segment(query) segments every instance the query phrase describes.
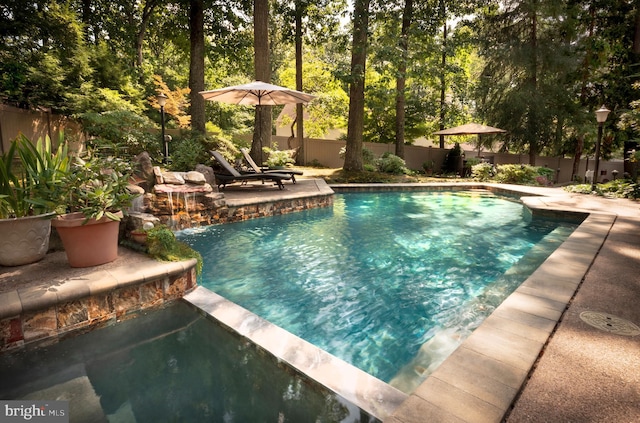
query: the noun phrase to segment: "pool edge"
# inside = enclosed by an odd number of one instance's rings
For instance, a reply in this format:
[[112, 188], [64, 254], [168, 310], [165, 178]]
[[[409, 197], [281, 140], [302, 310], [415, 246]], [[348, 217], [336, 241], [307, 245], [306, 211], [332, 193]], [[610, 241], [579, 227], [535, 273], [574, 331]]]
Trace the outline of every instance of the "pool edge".
[[279, 360], [286, 363], [304, 376], [324, 386], [374, 417], [380, 420], [386, 419], [407, 399], [408, 395], [291, 333], [275, 325], [204, 287], [200, 286], [182, 298], [215, 320], [269, 353]]

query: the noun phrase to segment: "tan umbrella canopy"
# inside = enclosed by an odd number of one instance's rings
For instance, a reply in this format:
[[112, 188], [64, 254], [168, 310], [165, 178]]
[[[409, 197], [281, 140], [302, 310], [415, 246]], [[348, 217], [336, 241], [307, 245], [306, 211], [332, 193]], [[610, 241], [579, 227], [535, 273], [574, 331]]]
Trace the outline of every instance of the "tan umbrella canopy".
[[281, 105], [295, 103], [299, 103], [306, 104], [315, 98], [313, 95], [279, 86], [258, 81], [251, 82], [251, 83], [212, 90], [198, 92], [207, 100], [216, 101], [225, 103], [241, 105], [257, 105], [261, 106], [268, 105]]
[[508, 131], [501, 129], [476, 123], [469, 123], [464, 125], [463, 125], [438, 131], [433, 133], [433, 135], [470, 135], [493, 134], [505, 133]]
[[[260, 81], [255, 81], [251, 83], [212, 90], [199, 92], [205, 100], [217, 101], [230, 104], [263, 106], [272, 105], [280, 105], [296, 103], [307, 104], [317, 96]], [[258, 123], [259, 132], [260, 154], [262, 154], [262, 128], [259, 121]], [[259, 112], [257, 117], [260, 118]]]

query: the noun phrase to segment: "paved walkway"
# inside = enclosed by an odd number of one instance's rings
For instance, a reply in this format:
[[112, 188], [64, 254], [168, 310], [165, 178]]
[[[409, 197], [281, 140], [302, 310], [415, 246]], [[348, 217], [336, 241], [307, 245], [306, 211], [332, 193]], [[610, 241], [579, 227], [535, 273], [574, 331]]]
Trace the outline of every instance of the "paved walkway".
[[613, 212], [618, 215], [610, 233], [544, 351], [506, 421], [510, 423], [533, 422], [640, 422], [640, 336], [624, 336], [598, 329], [587, 324], [579, 316], [586, 311], [603, 312], [640, 325], [640, 203], [623, 200], [613, 200], [577, 195], [573, 195], [554, 201], [560, 205], [568, 205], [595, 211]]

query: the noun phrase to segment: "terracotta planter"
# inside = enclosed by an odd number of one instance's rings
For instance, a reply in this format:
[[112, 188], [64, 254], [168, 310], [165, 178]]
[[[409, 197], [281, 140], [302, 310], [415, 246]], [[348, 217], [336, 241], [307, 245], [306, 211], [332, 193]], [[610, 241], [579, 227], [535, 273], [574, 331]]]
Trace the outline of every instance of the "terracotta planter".
[[18, 218], [4, 219], [0, 219], [0, 257], [0, 266], [16, 266], [33, 263], [42, 259], [48, 251], [51, 228], [51, 218], [56, 214], [51, 213], [41, 215]]
[[[113, 221], [105, 217], [99, 220], [91, 219], [83, 225], [85, 218], [82, 213], [72, 213], [59, 216], [52, 221], [52, 225], [56, 228], [61, 239], [71, 267], [90, 267], [114, 261], [118, 255], [118, 249], [119, 221]], [[122, 218], [122, 211], [118, 215]]]

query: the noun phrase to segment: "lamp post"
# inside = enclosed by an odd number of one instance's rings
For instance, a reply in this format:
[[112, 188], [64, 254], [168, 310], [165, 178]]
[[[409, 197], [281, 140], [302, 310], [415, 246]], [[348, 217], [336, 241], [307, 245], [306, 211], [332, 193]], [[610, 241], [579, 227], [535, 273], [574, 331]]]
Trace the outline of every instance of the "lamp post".
[[598, 125], [598, 129], [597, 142], [595, 152], [595, 163], [594, 174], [593, 176], [591, 190], [594, 191], [599, 174], [599, 162], [600, 148], [602, 137], [603, 129], [603, 125], [607, 118], [610, 111], [604, 105], [595, 112]]
[[165, 116], [164, 107], [168, 98], [164, 93], [159, 93], [156, 98], [160, 107], [161, 117], [161, 135], [162, 139], [163, 149], [164, 156], [163, 163], [168, 163], [169, 152], [168, 148], [168, 144], [167, 140], [165, 136]]

